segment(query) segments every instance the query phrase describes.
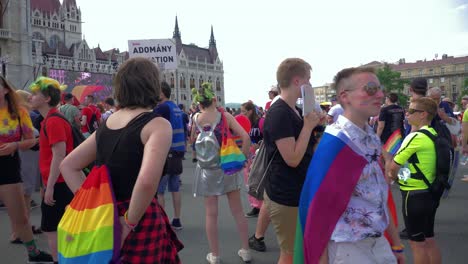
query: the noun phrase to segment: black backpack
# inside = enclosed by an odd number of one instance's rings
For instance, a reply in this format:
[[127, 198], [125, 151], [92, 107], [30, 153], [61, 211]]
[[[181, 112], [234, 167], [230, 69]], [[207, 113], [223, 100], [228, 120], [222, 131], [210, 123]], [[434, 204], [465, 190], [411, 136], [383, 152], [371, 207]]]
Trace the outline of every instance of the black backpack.
[[93, 113], [88, 124], [89, 124], [88, 126], [88, 130], [90, 134], [94, 133], [97, 129], [99, 126], [98, 120], [97, 119], [96, 112], [93, 112]]
[[[71, 128], [72, 132], [73, 144], [73, 149], [77, 148], [86, 139], [78, 128], [74, 127], [68, 120], [68, 119], [61, 114], [59, 113], [53, 113], [49, 116], [51, 117], [53, 116], [58, 117], [67, 122]], [[88, 175], [94, 165], [94, 162], [90, 164], [82, 170], [86, 176], [87, 175]], [[44, 133], [46, 137], [48, 137], [46, 127], [46, 121], [48, 120], [45, 120], [43, 130], [44, 128]]]
[[[71, 124], [62, 114], [57, 113], [53, 113], [49, 116], [51, 117], [53, 116], [58, 117], [62, 119], [67, 122], [70, 126], [72, 131], [73, 143], [73, 147], [74, 149], [78, 146], [83, 142], [84, 142], [86, 138], [83, 135], [80, 130], [73, 126]], [[47, 119], [44, 123], [44, 133], [47, 137], [46, 123]]]
[[449, 143], [451, 147], [452, 145], [452, 138], [450, 130], [448, 128], [444, 122], [439, 118], [434, 118], [434, 120], [431, 125], [432, 128], [437, 132], [438, 136], [445, 138]]
[[453, 149], [451, 146], [451, 141], [447, 140], [443, 135], [439, 134], [435, 136], [430, 132], [422, 129], [417, 131], [422, 133], [428, 137], [434, 142], [436, 159], [436, 175], [432, 184], [428, 180], [415, 163], [413, 165], [420, 176], [425, 183], [429, 188], [429, 190], [433, 195], [436, 200], [439, 200], [446, 189], [449, 190], [451, 187], [448, 181], [450, 173], [451, 168], [453, 164]]

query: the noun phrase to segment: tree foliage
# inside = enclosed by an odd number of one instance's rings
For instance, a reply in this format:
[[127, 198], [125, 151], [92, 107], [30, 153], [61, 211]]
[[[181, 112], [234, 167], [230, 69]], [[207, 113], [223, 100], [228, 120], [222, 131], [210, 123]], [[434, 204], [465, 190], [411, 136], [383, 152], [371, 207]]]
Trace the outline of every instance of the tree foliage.
[[386, 94], [393, 92], [397, 93], [399, 97], [399, 103], [402, 107], [406, 107], [409, 99], [408, 95], [403, 94], [405, 84], [410, 84], [409, 80], [401, 79], [401, 73], [396, 71], [392, 70], [389, 64], [385, 63], [383, 68], [378, 69], [376, 74], [379, 79], [380, 83], [384, 86], [384, 90]]

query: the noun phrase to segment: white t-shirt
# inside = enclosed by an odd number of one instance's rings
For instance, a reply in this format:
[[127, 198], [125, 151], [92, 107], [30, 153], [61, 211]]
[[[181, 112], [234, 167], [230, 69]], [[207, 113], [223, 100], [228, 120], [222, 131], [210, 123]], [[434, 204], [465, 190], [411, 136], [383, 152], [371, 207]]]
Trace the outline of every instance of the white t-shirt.
[[344, 113], [344, 109], [342, 108], [340, 104], [336, 104], [335, 106], [331, 107], [329, 111], [328, 110], [328, 115], [333, 117], [333, 122], [337, 122], [336, 121], [340, 115], [342, 115]]

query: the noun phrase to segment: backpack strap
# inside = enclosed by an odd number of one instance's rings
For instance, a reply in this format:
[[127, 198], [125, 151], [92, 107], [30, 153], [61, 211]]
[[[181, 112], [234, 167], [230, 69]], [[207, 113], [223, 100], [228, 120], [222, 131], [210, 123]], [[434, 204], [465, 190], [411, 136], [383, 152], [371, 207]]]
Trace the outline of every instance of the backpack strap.
[[[221, 118], [221, 113], [219, 112], [217, 112], [217, 116], [215, 121], [212, 125], [211, 123], [210, 132], [214, 131], [214, 130], [219, 122], [220, 122]], [[194, 117], [193, 116], [193, 120], [197, 128], [200, 132], [204, 130], [203, 129], [198, 122], [198, 117], [200, 113], [196, 113]]]
[[58, 117], [65, 121], [67, 123], [71, 126], [72, 126], [70, 122], [61, 114], [57, 113], [52, 113], [51, 115], [44, 120], [44, 133], [46, 137], [48, 137], [46, 128], [47, 120], [51, 117]]
[[[430, 189], [432, 185], [424, 174], [416, 164], [414, 161], [412, 164], [416, 170], [418, 174], [422, 176], [421, 178], [428, 187]], [[437, 149], [435, 145], [435, 142], [436, 138], [432, 133], [427, 130], [423, 129], [421, 129], [416, 132], [420, 132], [422, 133], [431, 139], [432, 143], [433, 142], [436, 154], [436, 158], [437, 156]]]

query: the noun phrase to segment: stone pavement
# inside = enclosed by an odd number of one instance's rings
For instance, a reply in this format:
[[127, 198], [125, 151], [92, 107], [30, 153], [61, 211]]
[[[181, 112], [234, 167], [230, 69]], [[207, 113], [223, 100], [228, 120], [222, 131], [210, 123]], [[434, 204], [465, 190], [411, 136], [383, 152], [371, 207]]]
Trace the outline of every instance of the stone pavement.
[[[456, 264], [468, 263], [465, 257], [468, 250], [468, 184], [460, 181], [460, 175], [468, 174], [468, 168], [462, 168], [455, 181], [453, 189], [448, 199], [442, 200], [436, 219], [436, 236], [442, 249], [443, 263]], [[179, 254], [183, 263], [194, 264], [206, 263], [205, 257], [209, 250], [205, 232], [205, 228], [203, 198], [194, 198], [191, 193], [194, 166], [188, 158], [184, 163], [184, 172], [182, 178], [183, 185], [181, 190], [183, 198], [182, 223], [185, 228], [177, 233], [185, 247]], [[222, 264], [242, 263], [237, 255], [237, 251], [240, 247], [239, 237], [236, 230], [234, 221], [230, 213], [226, 197], [220, 197], [219, 202], [219, 237], [222, 260]], [[5, 210], [0, 210], [0, 251], [1, 255], [0, 264], [23, 264], [26, 260], [24, 249], [21, 245], [13, 245], [8, 243], [10, 228], [9, 221]], [[276, 263], [279, 251], [273, 231], [270, 227], [266, 235], [267, 253], [253, 252], [253, 263], [260, 264], [267, 264]], [[402, 226], [401, 211], [401, 196], [396, 185], [392, 189], [397, 205], [400, 221], [400, 230]], [[34, 208], [31, 213], [33, 224], [40, 225], [40, 208]], [[171, 197], [167, 192], [166, 196], [167, 212], [170, 219], [173, 214]], [[249, 235], [255, 231], [256, 218], [252, 218], [247, 220], [249, 225]], [[41, 249], [47, 247], [45, 235], [36, 236]], [[250, 209], [244, 191], [243, 200], [244, 208], [246, 212]], [[408, 263], [412, 263], [410, 251], [406, 241], [405, 241]], [[34, 198], [39, 203], [39, 197], [37, 193]]]

